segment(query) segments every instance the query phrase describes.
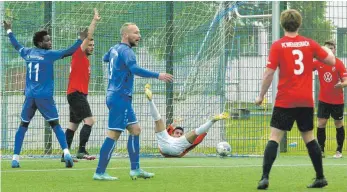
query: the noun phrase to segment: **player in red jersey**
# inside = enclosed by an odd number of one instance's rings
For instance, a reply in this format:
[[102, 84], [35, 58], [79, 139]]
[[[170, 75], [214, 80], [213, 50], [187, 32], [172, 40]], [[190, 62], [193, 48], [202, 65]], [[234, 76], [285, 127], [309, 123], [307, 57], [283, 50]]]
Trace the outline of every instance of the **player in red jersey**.
[[[343, 124], [344, 103], [343, 88], [347, 86], [347, 73], [346, 69], [344, 65], [340, 59], [336, 58], [335, 66], [327, 66], [319, 61], [314, 61], [314, 69], [318, 71], [320, 86], [318, 109], [317, 117], [318, 117], [317, 139], [322, 151], [322, 156], [325, 157], [324, 152], [325, 143], [326, 137], [326, 133], [325, 128], [330, 115], [334, 120], [336, 128], [336, 135], [337, 145], [336, 154], [332, 157], [337, 158], [342, 158], [342, 150], [344, 142], [345, 136], [345, 132]], [[336, 45], [334, 41], [325, 41], [324, 46], [328, 47], [332, 51], [335, 56], [336, 52]]]
[[[95, 160], [95, 156], [90, 156], [85, 147], [89, 139], [92, 127], [94, 123], [94, 119], [91, 112], [90, 106], [87, 100], [89, 80], [90, 80], [90, 64], [88, 56], [92, 55], [94, 49], [94, 45], [93, 34], [97, 23], [101, 18], [96, 8], [94, 8], [94, 16], [92, 21], [88, 29], [88, 36], [83, 42], [79, 49], [72, 55], [70, 70], [69, 82], [67, 92], [67, 99], [69, 104], [70, 116], [70, 123], [68, 128], [65, 133], [68, 146], [70, 150], [71, 145], [75, 132], [82, 121], [85, 122], [80, 132], [80, 140], [78, 152], [76, 156], [79, 159]], [[62, 158], [63, 161], [63, 155]]]
[[268, 89], [272, 82], [275, 71], [279, 67], [279, 74], [278, 90], [271, 120], [271, 130], [270, 139], [267, 144], [264, 154], [263, 165], [263, 173], [261, 179], [258, 184], [258, 189], [267, 189], [269, 184], [269, 175], [272, 165], [276, 158], [278, 145], [286, 131], [290, 131], [295, 121], [300, 131], [307, 148], [316, 173], [316, 180], [307, 188], [321, 188], [328, 185], [323, 173], [321, 150], [318, 144], [314, 138], [313, 129], [313, 112], [312, 81], [313, 59], [314, 57], [326, 64], [331, 65], [335, 65], [335, 57], [328, 48], [324, 49], [317, 43], [313, 40], [299, 35], [298, 30], [302, 23], [302, 17], [298, 11], [291, 9], [282, 12], [280, 19], [281, 25], [284, 30], [284, 37], [274, 42], [271, 47], [267, 64], [263, 77], [262, 85], [260, 93], [255, 102], [258, 106], [261, 104]]
[[152, 93], [150, 89], [150, 85], [148, 83], [145, 88], [145, 94], [149, 101], [150, 113], [152, 117], [155, 122], [155, 129], [156, 137], [158, 141], [158, 146], [161, 154], [165, 157], [182, 157], [197, 146], [197, 145], [201, 143], [207, 134], [208, 131], [214, 123], [220, 120], [226, 119], [229, 117], [228, 113], [223, 113], [215, 116], [210, 120], [209, 120], [198, 128], [185, 134], [182, 127], [175, 127], [178, 122], [174, 122], [174, 125], [169, 125], [167, 129], [165, 129], [165, 125], [153, 101], [152, 97]]

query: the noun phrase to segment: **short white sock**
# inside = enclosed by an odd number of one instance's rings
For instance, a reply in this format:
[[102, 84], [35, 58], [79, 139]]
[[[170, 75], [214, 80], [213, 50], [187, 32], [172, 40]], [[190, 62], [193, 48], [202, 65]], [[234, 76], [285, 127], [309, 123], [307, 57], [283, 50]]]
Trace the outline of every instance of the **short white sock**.
[[149, 100], [150, 112], [150, 113], [154, 121], [157, 121], [161, 119], [161, 115], [159, 114], [158, 109], [157, 109], [155, 104], [154, 103], [152, 99], [150, 102]]
[[69, 150], [67, 148], [63, 150], [64, 154], [64, 155], [69, 154], [70, 154]]
[[210, 119], [209, 121], [202, 125], [198, 128], [195, 129], [195, 133], [198, 135], [200, 135], [204, 133], [208, 132], [208, 131], [210, 128], [214, 123], [214, 121], [213, 123]]
[[19, 155], [15, 154], [14, 153], [12, 160], [17, 160], [15, 161], [19, 162]]

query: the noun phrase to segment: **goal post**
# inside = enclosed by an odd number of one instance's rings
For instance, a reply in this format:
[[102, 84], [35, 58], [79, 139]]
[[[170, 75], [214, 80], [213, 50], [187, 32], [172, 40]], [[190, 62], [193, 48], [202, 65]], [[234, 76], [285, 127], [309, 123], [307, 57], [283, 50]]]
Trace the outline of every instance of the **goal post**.
[[[0, 114], [0, 122], [1, 130], [0, 134], [1, 142], [1, 150], [6, 149], [8, 145], [7, 138], [6, 140], [7, 134], [7, 129], [6, 124], [7, 120], [6, 118], [7, 110], [5, 97], [3, 97], [4, 87], [4, 77], [1, 73], [4, 69], [3, 68], [4, 59], [2, 50], [1, 52], [0, 50], [0, 63], [1, 61], [0, 67], [0, 76], [1, 74], [0, 83], [0, 103], [1, 107]], [[4, 7], [4, 3], [2, 0], [0, 3], [0, 21], [3, 21], [5, 18], [5, 14], [4, 16], [5, 11]], [[1, 35], [0, 40], [0, 48], [2, 48], [4, 37], [5, 36]], [[0, 34], [4, 34], [4, 29], [2, 26], [0, 29]]]
[[[261, 59], [256, 49], [257, 41], [266, 44], [267, 33], [256, 31], [259, 27], [253, 25], [256, 20], [238, 17], [234, 11], [249, 2], [56, 2], [51, 2], [51, 19], [45, 21], [45, 2], [4, 2], [4, 9], [13, 16], [13, 30], [20, 43], [32, 48], [32, 34], [43, 27], [51, 26], [54, 50], [65, 48], [75, 41], [79, 28], [88, 26], [93, 16], [93, 7], [98, 8], [101, 18], [94, 33], [95, 45], [94, 55], [90, 56], [91, 68], [91, 79], [88, 98], [93, 114], [98, 119], [94, 126], [87, 147], [90, 153], [97, 154], [104, 139], [107, 126], [108, 110], [105, 104], [105, 94], [107, 86], [107, 68], [101, 60], [102, 56], [112, 46], [120, 41], [119, 29], [124, 22], [136, 22], [141, 31], [142, 39], [135, 51], [140, 66], [158, 72], [172, 72], [176, 78], [173, 84], [165, 84], [153, 79], [136, 78], [134, 88], [133, 105], [142, 129], [141, 138], [141, 154], [146, 155], [159, 154], [154, 132], [154, 124], [148, 112], [147, 101], [143, 94], [143, 86], [147, 83], [151, 83], [157, 107], [169, 124], [175, 116], [184, 118], [182, 125], [186, 131], [193, 130], [202, 124], [210, 117], [223, 111], [234, 110], [234, 103], [238, 104], [236, 110], [243, 108], [244, 104], [252, 102], [254, 91], [246, 87], [247, 83], [255, 85], [255, 81], [246, 75], [250, 71], [257, 75], [261, 69], [258, 63]], [[215, 146], [221, 141], [228, 141], [233, 148], [233, 155], [259, 155], [263, 148], [263, 124], [266, 120], [258, 110], [252, 108], [252, 120], [232, 119], [214, 124], [205, 140], [190, 154], [215, 155]], [[22, 104], [25, 72], [24, 62], [12, 48], [7, 39], [2, 37], [2, 58], [6, 60], [2, 74], [2, 102], [2, 125], [2, 142], [8, 144], [2, 154], [11, 155], [13, 148], [14, 136], [20, 122], [20, 113]], [[41, 115], [37, 113], [31, 122], [23, 144], [23, 155], [38, 156], [60, 156], [60, 147], [55, 137], [48, 128], [44, 130], [45, 124]], [[66, 129], [69, 123], [68, 105], [66, 99], [66, 93], [71, 57], [56, 62], [54, 67], [55, 89], [55, 99], [59, 112], [61, 126]], [[117, 155], [127, 155], [126, 145], [128, 133], [124, 132], [117, 143]], [[77, 129], [72, 146], [72, 151], [77, 150], [80, 129]], [[264, 12], [271, 12], [271, 8], [266, 4]], [[266, 19], [256, 18], [265, 23], [271, 23]], [[247, 30], [243, 24], [251, 26]], [[265, 36], [260, 38], [259, 34]]]

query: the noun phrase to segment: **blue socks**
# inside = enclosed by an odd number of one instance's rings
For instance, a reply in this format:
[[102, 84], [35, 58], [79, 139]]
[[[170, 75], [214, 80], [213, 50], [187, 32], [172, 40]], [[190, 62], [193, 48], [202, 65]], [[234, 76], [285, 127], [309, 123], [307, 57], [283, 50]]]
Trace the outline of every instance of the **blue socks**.
[[[21, 151], [22, 146], [25, 134], [28, 128], [20, 126], [17, 131], [15, 137], [15, 143], [14, 150], [14, 154], [19, 155]], [[66, 140], [65, 135], [60, 125], [56, 125], [53, 129], [59, 142], [62, 149], [67, 149], [67, 144]]]
[[131, 170], [135, 170], [140, 168], [139, 163], [139, 155], [140, 147], [139, 136], [131, 135], [129, 135], [127, 146], [129, 156], [131, 165]]
[[64, 133], [61, 126], [59, 124], [53, 127], [53, 131], [55, 132], [57, 138], [60, 145], [63, 150], [68, 148], [65, 134]]
[[14, 154], [19, 155], [21, 151], [23, 142], [25, 135], [26, 132], [28, 128], [26, 127], [24, 127], [20, 126], [17, 130], [17, 131], [15, 135]]
[[[115, 147], [117, 142], [114, 140], [108, 137], [107, 136], [100, 150], [100, 156], [98, 164], [96, 171], [97, 174], [101, 174], [105, 173], [106, 169], [107, 166], [109, 162], [113, 151]], [[131, 165], [131, 170], [135, 170], [140, 168], [139, 163], [139, 153], [140, 149], [139, 136], [129, 135], [128, 144], [127, 146]]]
[[116, 141], [108, 137], [107, 136], [100, 150], [100, 156], [98, 164], [96, 171], [97, 174], [101, 174], [105, 173], [106, 168], [112, 155], [112, 153], [116, 145]]

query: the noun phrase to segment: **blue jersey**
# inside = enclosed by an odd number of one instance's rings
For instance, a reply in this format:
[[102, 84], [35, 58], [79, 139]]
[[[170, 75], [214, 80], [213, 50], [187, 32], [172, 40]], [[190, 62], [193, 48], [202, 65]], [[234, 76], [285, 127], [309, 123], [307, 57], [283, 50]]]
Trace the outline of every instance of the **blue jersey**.
[[66, 56], [72, 55], [82, 43], [82, 40], [77, 40], [74, 45], [67, 49], [63, 50], [48, 50], [36, 48], [26, 48], [19, 44], [15, 38], [12, 32], [8, 34], [12, 44], [19, 53], [21, 57], [25, 60], [26, 64], [26, 77], [25, 96], [35, 98], [48, 98], [53, 96], [54, 88], [54, 80], [53, 65], [54, 61], [61, 59]]
[[109, 81], [108, 85], [107, 94], [109, 96], [115, 93], [125, 95], [132, 96], [133, 91], [134, 79], [134, 75], [149, 78], [159, 78], [159, 73], [154, 72], [141, 68], [137, 65], [136, 58], [135, 54], [132, 48], [128, 44], [120, 43], [110, 48], [110, 50], [104, 55], [103, 60], [104, 62], [108, 62], [108, 77]]

